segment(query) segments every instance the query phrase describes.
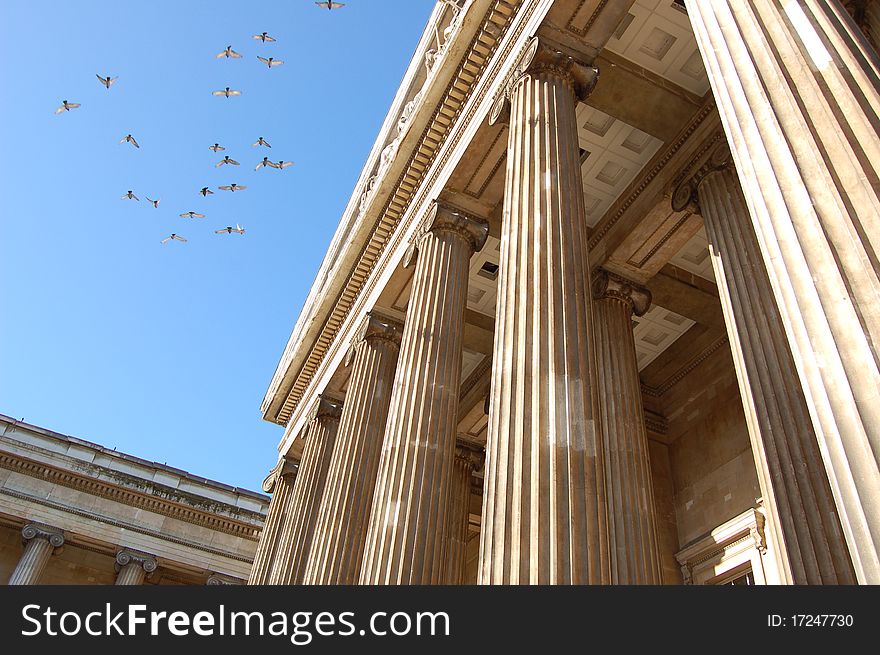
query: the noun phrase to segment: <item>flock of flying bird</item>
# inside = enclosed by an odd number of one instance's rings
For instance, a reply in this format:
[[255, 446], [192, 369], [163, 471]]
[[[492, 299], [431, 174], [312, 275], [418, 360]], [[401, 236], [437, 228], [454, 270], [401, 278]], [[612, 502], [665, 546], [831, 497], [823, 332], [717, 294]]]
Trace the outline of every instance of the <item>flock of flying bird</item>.
[[[266, 166], [282, 170], [295, 162], [280, 160], [276, 162], [270, 161], [267, 155], [256, 165], [255, 171]], [[80, 103], [70, 102], [65, 99], [55, 111], [56, 115], [81, 107]], [[229, 226], [216, 230], [214, 234], [245, 234], [245, 230], [237, 223], [235, 227]], [[242, 58], [241, 54], [237, 52], [230, 45], [216, 56], [217, 59], [226, 58]], [[227, 98], [241, 95], [241, 91], [225, 87], [225, 89], [213, 91], [213, 96], [223, 96]], [[269, 68], [285, 64], [282, 60], [257, 55], [257, 58]], [[119, 77], [104, 76], [96, 75], [101, 84], [109, 90]], [[252, 36], [253, 40], [258, 40], [265, 44], [277, 41], [265, 31]], [[217, 186], [219, 190], [234, 192], [247, 189], [246, 185], [233, 184]], [[335, 2], [314, 2], [318, 6], [330, 10], [343, 7], [345, 3]], [[218, 168], [224, 165], [240, 166], [239, 162], [226, 155], [214, 166]], [[161, 240], [162, 245], [171, 241], [185, 242], [188, 240], [175, 232]], [[136, 148], [141, 148], [136, 139], [129, 133], [120, 140], [120, 144], [129, 143]], [[205, 214], [189, 211], [178, 215], [183, 218], [205, 218]], [[272, 147], [261, 135], [251, 147]], [[126, 200], [141, 200], [129, 189], [120, 199]], [[216, 153], [226, 149], [218, 143], [214, 143], [208, 148]], [[198, 192], [205, 197], [215, 193], [208, 187], [203, 187]], [[145, 198], [154, 208], [158, 208], [161, 199]]]

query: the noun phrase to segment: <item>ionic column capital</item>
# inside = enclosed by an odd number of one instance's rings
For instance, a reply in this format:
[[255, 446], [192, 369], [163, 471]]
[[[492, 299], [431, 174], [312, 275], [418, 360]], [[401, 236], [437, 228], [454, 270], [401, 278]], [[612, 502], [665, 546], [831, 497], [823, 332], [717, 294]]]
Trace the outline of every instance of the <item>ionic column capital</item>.
[[130, 549], [123, 549], [116, 554], [114, 567], [117, 573], [123, 568], [131, 564], [135, 564], [141, 566], [145, 573], [151, 573], [157, 569], [158, 564], [156, 559], [153, 555]]
[[223, 585], [238, 586], [245, 584], [245, 581], [241, 580], [241, 579], [226, 575], [217, 573], [213, 573], [206, 581], [206, 585], [213, 586]]
[[44, 524], [36, 523], [30, 523], [23, 528], [21, 533], [22, 537], [22, 543], [25, 545], [33, 539], [38, 538], [47, 540], [53, 548], [59, 548], [64, 545], [65, 539], [63, 531], [59, 529]]
[[402, 323], [375, 310], [368, 311], [355, 333], [350, 347], [346, 355], [344, 365], [348, 366], [353, 359], [355, 348], [361, 343], [371, 339], [386, 341], [399, 348], [401, 343], [403, 328]]
[[479, 252], [484, 246], [488, 236], [489, 224], [485, 219], [471, 215], [463, 210], [439, 200], [435, 200], [414, 237], [404, 259], [404, 267], [408, 268], [414, 264], [418, 255], [419, 244], [429, 232], [438, 233], [454, 233], [466, 240], [470, 245], [472, 252]]
[[556, 75], [566, 81], [571, 88], [577, 99], [583, 101], [589, 96], [598, 81], [599, 71], [597, 67], [578, 60], [571, 56], [558, 50], [535, 36], [526, 45], [518, 62], [512, 71], [490, 110], [489, 124], [493, 125], [498, 122], [507, 122], [509, 115], [508, 109], [512, 90], [519, 82], [528, 76], [546, 74]]
[[703, 181], [713, 174], [726, 170], [733, 165], [733, 160], [727, 141], [723, 140], [712, 149], [701, 163], [692, 164], [689, 168], [695, 168], [695, 173], [681, 182], [673, 191], [671, 201], [672, 209], [677, 212], [689, 210], [695, 213], [701, 213], [699, 203], [698, 190]]
[[280, 478], [288, 478], [292, 484], [298, 470], [299, 461], [286, 457], [282, 457], [278, 462], [275, 467], [271, 470], [263, 481], [261, 487], [264, 492], [270, 494], [274, 492], [277, 483]]
[[634, 315], [641, 316], [649, 309], [652, 299], [651, 292], [645, 288], [620, 276], [602, 269], [600, 269], [593, 274], [592, 286], [593, 296], [595, 300], [612, 299], [625, 303], [629, 306]]
[[470, 467], [472, 472], [478, 470], [483, 466], [485, 457], [485, 450], [473, 444], [457, 440], [455, 450], [455, 459]]
[[341, 416], [343, 404], [342, 399], [329, 394], [324, 393], [318, 395], [308, 415], [307, 423], [311, 423], [316, 420], [322, 418], [338, 422]]

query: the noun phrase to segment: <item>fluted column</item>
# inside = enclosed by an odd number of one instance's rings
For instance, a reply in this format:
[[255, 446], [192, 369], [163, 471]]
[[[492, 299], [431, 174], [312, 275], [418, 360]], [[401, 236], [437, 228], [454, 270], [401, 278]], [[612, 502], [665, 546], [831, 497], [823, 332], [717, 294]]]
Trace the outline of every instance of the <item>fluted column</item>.
[[305, 584], [354, 584], [358, 582], [375, 488], [403, 327], [399, 322], [374, 311], [368, 313], [360, 327], [350, 350], [347, 363], [352, 369], [336, 443], [333, 452], [324, 495], [318, 512], [312, 549], [307, 566]]
[[782, 552], [776, 553], [784, 580], [799, 584], [853, 584], [855, 579], [810, 414], [799, 379], [748, 210], [727, 146], [722, 143], [694, 176], [677, 189], [672, 201], [680, 207], [689, 204], [704, 217], [713, 263], [748, 422], [770, 529]]
[[33, 585], [38, 584], [41, 576], [53, 552], [64, 544], [64, 535], [61, 530], [40, 524], [32, 523], [25, 526], [22, 530], [22, 539], [24, 546], [24, 551], [9, 579], [8, 585]]
[[448, 520], [446, 528], [446, 562], [445, 583], [452, 585], [464, 584], [466, 557], [468, 538], [472, 476], [476, 468], [482, 464], [484, 457], [482, 451], [473, 446], [461, 442], [456, 446], [452, 474]]
[[483, 246], [488, 235], [488, 223], [438, 202], [433, 207], [414, 243], [417, 256], [414, 274], [370, 520], [360, 580], [361, 584], [441, 584], [445, 555], [444, 529], [447, 517], [451, 471], [455, 449], [465, 307], [467, 298], [469, 259]]
[[304, 578], [305, 568], [311, 547], [317, 510], [323, 494], [331, 456], [337, 435], [342, 407], [342, 401], [326, 394], [320, 394], [315, 402], [311, 412], [299, 467], [293, 486], [288, 510], [283, 524], [273, 567], [268, 584], [301, 584]]
[[594, 305], [593, 330], [597, 359], [599, 410], [604, 455], [612, 584], [662, 584], [659, 554], [656, 514], [639, 375], [633, 335], [632, 315], [640, 316], [646, 312], [651, 302], [650, 292], [624, 279], [601, 270], [593, 280]]
[[116, 556], [115, 567], [117, 572], [116, 585], [142, 585], [147, 574], [151, 573], [157, 569], [157, 561], [154, 556], [136, 551], [126, 549], [118, 552]]
[[265, 523], [261, 534], [250, 575], [247, 584], [252, 585], [259, 585], [268, 584], [275, 557], [281, 538], [282, 531], [285, 520], [289, 513], [293, 486], [298, 468], [298, 462], [286, 458], [282, 458], [263, 481], [262, 490], [272, 495]]
[[759, 3], [734, 0], [685, 0], [718, 105], [759, 246], [790, 347], [858, 581], [880, 584], [880, 351], [880, 267], [876, 264], [880, 233], [880, 140], [877, 128], [880, 111], [880, 67], [877, 57], [837, 0], [767, 0]]
[[[564, 584], [607, 583], [610, 578], [602, 452], [597, 416], [587, 233], [575, 111], [577, 98], [588, 95], [598, 72], [544, 46], [534, 38], [516, 69], [509, 91], [509, 134], [493, 361], [479, 578], [482, 584]], [[503, 113], [498, 105], [491, 114], [496, 118]]]

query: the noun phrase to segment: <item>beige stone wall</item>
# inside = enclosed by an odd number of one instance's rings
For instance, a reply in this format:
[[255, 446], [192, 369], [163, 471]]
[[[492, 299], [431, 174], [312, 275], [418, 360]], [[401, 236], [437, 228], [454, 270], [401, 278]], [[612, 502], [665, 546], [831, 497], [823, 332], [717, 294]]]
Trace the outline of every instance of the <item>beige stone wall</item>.
[[21, 534], [19, 530], [0, 526], [0, 581], [4, 582], [9, 579], [23, 550], [21, 543]]
[[107, 449], [102, 446], [0, 416], [0, 584], [8, 581], [24, 550], [20, 530], [29, 523], [41, 524], [64, 532], [64, 546], [53, 553], [39, 579], [39, 584], [114, 584], [116, 580], [115, 557], [120, 550], [129, 549], [156, 557], [159, 567], [145, 581], [150, 584], [204, 584], [214, 574], [240, 581], [247, 579], [268, 502], [265, 496], [186, 473], [180, 470]]
[[734, 369], [729, 350], [725, 347], [718, 350], [664, 396], [666, 416], [668, 420], [669, 458], [673, 492], [673, 501], [679, 543], [682, 547], [726, 521], [755, 505], [755, 500], [761, 495]]

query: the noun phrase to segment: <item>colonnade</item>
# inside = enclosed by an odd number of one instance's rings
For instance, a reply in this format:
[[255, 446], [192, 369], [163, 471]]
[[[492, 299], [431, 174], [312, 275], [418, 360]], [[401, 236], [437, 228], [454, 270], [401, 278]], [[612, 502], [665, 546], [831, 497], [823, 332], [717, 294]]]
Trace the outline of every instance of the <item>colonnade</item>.
[[[880, 276], [876, 262], [880, 218], [880, 64], [875, 53], [835, 0], [799, 0], [744, 3], [733, 0], [685, 0], [728, 138], [673, 192], [673, 208], [697, 210], [704, 218], [764, 500], [785, 581], [796, 583], [880, 582], [880, 401], [880, 308]], [[651, 296], [645, 289], [590, 262], [575, 108], [592, 91], [599, 71], [533, 38], [513, 67], [490, 118], [509, 123], [477, 581], [486, 584], [655, 584], [661, 582], [656, 518], [631, 318], [647, 311]], [[267, 525], [253, 582], [433, 584], [461, 582], [474, 458], [456, 434], [469, 259], [487, 240], [487, 220], [436, 201], [410, 246], [415, 268], [405, 322], [372, 311], [351, 346], [349, 392], [335, 415], [316, 413], [309, 424], [298, 477], [291, 492], [275, 492]]]

